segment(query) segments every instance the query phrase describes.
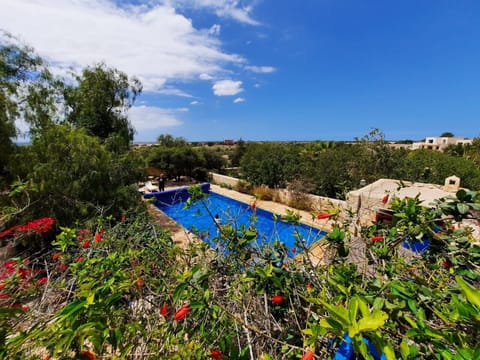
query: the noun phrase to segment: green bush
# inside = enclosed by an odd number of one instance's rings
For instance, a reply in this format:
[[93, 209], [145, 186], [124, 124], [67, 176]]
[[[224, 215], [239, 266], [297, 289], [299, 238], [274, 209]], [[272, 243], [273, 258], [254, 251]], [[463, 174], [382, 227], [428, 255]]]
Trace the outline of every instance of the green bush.
[[[17, 259], [2, 270], [0, 295], [2, 332], [0, 340], [0, 358], [39, 359], [39, 354], [62, 358], [79, 358], [84, 355], [111, 358], [192, 359], [220, 358], [237, 359], [289, 359], [332, 358], [346, 333], [350, 336], [357, 358], [371, 359], [363, 338], [368, 338], [387, 359], [476, 359], [480, 352], [480, 331], [478, 315], [480, 309], [479, 244], [468, 228], [455, 226], [455, 221], [470, 217], [479, 206], [477, 193], [460, 193], [456, 199], [449, 199], [430, 210], [417, 207], [418, 199], [399, 200], [395, 209], [396, 226], [376, 225], [363, 229], [361, 239], [349, 233], [349, 223], [338, 223], [333, 215], [334, 229], [324, 241], [333, 251], [331, 264], [313, 265], [301, 238], [290, 251], [280, 240], [262, 248], [250, 246], [259, 236], [253, 227], [233, 226], [221, 227], [214, 241], [228, 250], [228, 254], [213, 251], [202, 241], [193, 241], [184, 249], [177, 247], [167, 232], [154, 225], [144, 213], [131, 212], [118, 219], [100, 217], [73, 228], [63, 228], [53, 244], [56, 250], [43, 259], [28, 262]], [[418, 257], [399, 255], [399, 243], [406, 239], [420, 239], [429, 235], [432, 246]], [[348, 248], [351, 241], [364, 242], [367, 267], [361, 267], [350, 261]], [[298, 214], [290, 212], [276, 220], [298, 223]], [[208, 206], [199, 192], [193, 192], [190, 202], [199, 201]], [[302, 252], [294, 258], [287, 257], [287, 251]], [[441, 225], [442, 232], [432, 230]]]

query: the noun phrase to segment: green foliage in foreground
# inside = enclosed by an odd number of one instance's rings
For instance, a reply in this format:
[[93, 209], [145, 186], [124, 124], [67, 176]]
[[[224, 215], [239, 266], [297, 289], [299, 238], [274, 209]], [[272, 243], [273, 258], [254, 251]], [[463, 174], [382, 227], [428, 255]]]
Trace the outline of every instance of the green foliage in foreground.
[[[30, 263], [16, 259], [14, 275], [0, 279], [2, 296], [0, 358], [38, 359], [47, 356], [65, 359], [86, 357], [165, 359], [288, 359], [311, 358], [312, 351], [319, 358], [331, 358], [345, 334], [349, 334], [358, 358], [372, 359], [362, 338], [367, 338], [389, 359], [474, 359], [480, 356], [480, 273], [479, 269], [480, 247], [467, 226], [457, 227], [454, 219], [475, 217], [478, 209], [478, 194], [459, 193], [458, 198], [446, 200], [430, 211], [418, 206], [418, 198], [397, 202], [393, 226], [376, 225], [362, 230], [362, 237], [353, 237], [348, 230], [349, 224], [337, 223], [338, 234], [329, 237], [326, 243], [331, 265], [313, 265], [305, 255], [294, 260], [287, 257], [285, 247], [279, 242], [262, 249], [248, 247], [256, 236], [255, 228], [220, 228], [216, 240], [230, 251], [229, 256], [213, 251], [202, 242], [194, 241], [184, 250], [173, 244], [168, 233], [151, 224], [151, 220], [142, 213], [131, 213], [124, 219], [98, 218], [77, 228], [63, 228], [54, 244], [56, 250], [41, 261], [32, 258]], [[399, 241], [421, 239], [428, 235], [433, 246], [419, 257], [401, 256], [398, 249]], [[366, 262], [361, 265], [349, 262], [348, 253], [339, 250], [341, 241], [365, 244]], [[298, 221], [294, 213], [282, 217], [282, 221]], [[203, 201], [201, 194], [193, 193], [193, 201]], [[309, 253], [298, 240], [296, 249]], [[440, 222], [437, 216], [445, 211], [447, 215]], [[442, 232], [433, 232], [434, 226], [441, 226]]]

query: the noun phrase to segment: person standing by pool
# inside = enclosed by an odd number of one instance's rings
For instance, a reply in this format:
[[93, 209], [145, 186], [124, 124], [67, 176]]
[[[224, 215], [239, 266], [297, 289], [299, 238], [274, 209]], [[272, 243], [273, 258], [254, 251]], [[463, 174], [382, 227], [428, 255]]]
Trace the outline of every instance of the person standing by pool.
[[164, 175], [161, 175], [158, 180], [159, 191], [164, 191], [165, 189], [165, 180], [163, 176]]

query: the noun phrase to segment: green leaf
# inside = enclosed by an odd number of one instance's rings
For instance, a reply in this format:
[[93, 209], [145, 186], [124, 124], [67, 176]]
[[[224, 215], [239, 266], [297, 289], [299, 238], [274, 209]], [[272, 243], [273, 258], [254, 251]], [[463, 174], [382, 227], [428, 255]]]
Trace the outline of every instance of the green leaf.
[[319, 325], [323, 328], [329, 330], [336, 330], [339, 334], [343, 333], [346, 329], [344, 325], [337, 321], [331, 318], [324, 318], [320, 320]]
[[393, 348], [391, 344], [389, 343], [388, 343], [384, 345], [382, 349], [384, 354], [385, 354], [386, 360], [395, 360], [395, 353]]
[[463, 201], [465, 198], [467, 194], [467, 192], [463, 189], [461, 189], [456, 192], [456, 197], [461, 201]]
[[[372, 307], [375, 311], [376, 309], [380, 310], [382, 309], [385, 303], [385, 299], [378, 297], [376, 298], [375, 299]], [[362, 313], [363, 315], [363, 312]]]
[[92, 305], [94, 303], [95, 293], [93, 292], [91, 292], [86, 299], [86, 304], [88, 305]]
[[78, 300], [71, 303], [66, 306], [61, 310], [60, 315], [61, 316], [66, 318], [71, 316], [76, 312], [83, 308], [85, 306], [86, 302], [85, 300]]
[[360, 331], [373, 331], [383, 326], [388, 318], [388, 315], [384, 312], [380, 310], [375, 310], [370, 316], [366, 317], [363, 318], [358, 321], [358, 326]]
[[416, 329], [418, 328], [418, 324], [409, 316], [408, 315], [404, 315], [405, 320], [411, 325], [409, 326], [411, 326]]
[[351, 323], [355, 322], [356, 320], [359, 306], [359, 302], [357, 298], [355, 297], [353, 297], [350, 302], [349, 305], [349, 318]]
[[470, 303], [480, 308], [480, 291], [474, 288], [469, 284], [463, 280], [460, 276], [456, 276], [455, 278], [465, 296]]
[[333, 279], [334, 278], [329, 277], [327, 280], [329, 284], [330, 284], [335, 287], [341, 292], [345, 295], [349, 296], [349, 290], [344, 286]]
[[402, 358], [402, 359], [406, 360], [410, 354], [410, 348], [407, 343], [406, 341], [402, 341], [400, 345], [400, 354]]
[[348, 312], [344, 307], [331, 305], [322, 300], [320, 300], [320, 301], [322, 305], [330, 314], [332, 316], [346, 327], [350, 325], [349, 313]]
[[463, 215], [467, 213], [468, 213], [469, 209], [469, 206], [466, 204], [462, 203], [458, 203], [457, 206], [458, 212]]
[[173, 302], [177, 302], [179, 298], [187, 286], [188, 284], [184, 282], [185, 283], [180, 283], [175, 289], [173, 296]]
[[[362, 298], [358, 298], [358, 303], [360, 311], [363, 317], [368, 316], [370, 313], [367, 304]], [[380, 311], [383, 305], [383, 304], [377, 309]], [[375, 300], [373, 307], [375, 311]], [[379, 306], [378, 302], [377, 305], [378, 306]]]
[[416, 314], [417, 312], [418, 311], [416, 302], [412, 299], [408, 299], [407, 302], [408, 306], [413, 313]]
[[439, 331], [427, 328], [425, 330], [425, 335], [426, 335], [433, 338], [440, 340], [444, 339], [444, 335]]

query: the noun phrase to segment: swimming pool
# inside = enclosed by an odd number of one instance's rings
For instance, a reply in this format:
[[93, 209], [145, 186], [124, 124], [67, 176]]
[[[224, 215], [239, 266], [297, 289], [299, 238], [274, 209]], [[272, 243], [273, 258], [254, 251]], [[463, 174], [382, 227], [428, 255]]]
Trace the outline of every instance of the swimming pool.
[[257, 230], [257, 238], [254, 246], [260, 247], [266, 244], [271, 244], [276, 240], [281, 241], [289, 250], [289, 256], [294, 256], [300, 249], [295, 242], [302, 241], [307, 248], [326, 235], [326, 232], [303, 224], [295, 225], [281, 221], [279, 216], [276, 222], [272, 213], [258, 208], [254, 209], [246, 204], [210, 191], [208, 185], [203, 184], [202, 189], [208, 196], [202, 201], [195, 202], [190, 208], [185, 208], [185, 202], [188, 197], [188, 187], [161, 193], [154, 193], [156, 198], [156, 206], [185, 228], [191, 231], [196, 231], [204, 241], [214, 248], [216, 244], [213, 240], [220, 234], [213, 217], [218, 214], [218, 222], [222, 225], [228, 225], [238, 228], [242, 225], [248, 226], [253, 225]]

